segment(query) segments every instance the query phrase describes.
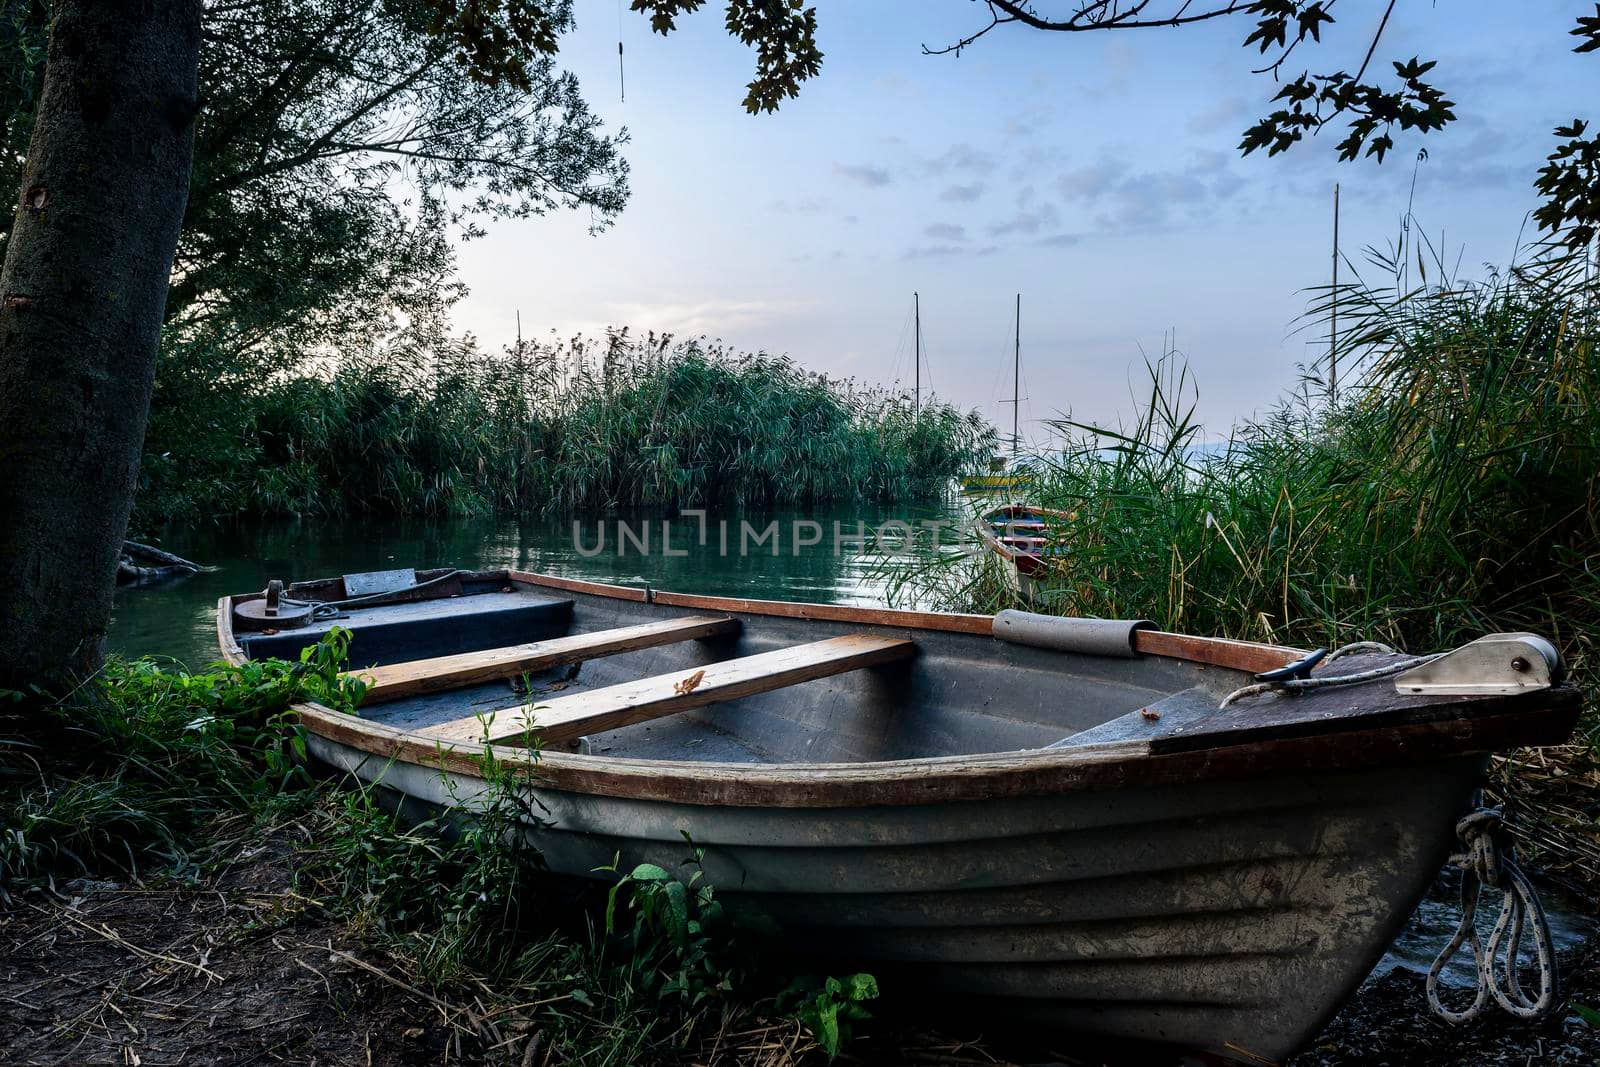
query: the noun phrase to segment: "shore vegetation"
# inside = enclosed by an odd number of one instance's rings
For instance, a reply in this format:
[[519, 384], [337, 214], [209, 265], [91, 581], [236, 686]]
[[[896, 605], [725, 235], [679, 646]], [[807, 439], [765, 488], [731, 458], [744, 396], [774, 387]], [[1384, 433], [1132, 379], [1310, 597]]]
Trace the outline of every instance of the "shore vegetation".
[[304, 516], [344, 514], [471, 515], [501, 510], [591, 512], [626, 507], [734, 506], [765, 509], [845, 501], [886, 502], [940, 497], [954, 476], [981, 463], [993, 448], [995, 431], [980, 417], [935, 400], [916, 407], [901, 393], [863, 387], [807, 371], [785, 357], [737, 352], [717, 343], [616, 330], [601, 340], [523, 341], [494, 354], [447, 336], [406, 330], [372, 350], [257, 380], [159, 378], [136, 507], [136, 526], [237, 516]]

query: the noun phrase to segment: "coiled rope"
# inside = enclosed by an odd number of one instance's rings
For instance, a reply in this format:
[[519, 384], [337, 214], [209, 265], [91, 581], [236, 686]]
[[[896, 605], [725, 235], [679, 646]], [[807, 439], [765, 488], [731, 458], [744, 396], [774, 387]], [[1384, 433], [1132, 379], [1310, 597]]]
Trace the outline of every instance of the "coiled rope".
[[[1343, 675], [1318, 675], [1252, 683], [1230, 692], [1221, 702], [1218, 708], [1225, 708], [1239, 699], [1266, 692], [1294, 692], [1364, 683], [1389, 677], [1439, 658], [1443, 653], [1413, 656], [1365, 670]], [[1322, 663], [1330, 663], [1344, 656], [1362, 652], [1397, 654], [1397, 650], [1380, 642], [1363, 641], [1350, 643], [1340, 647], [1322, 659]]]
[[[1463, 871], [1461, 892], [1462, 916], [1456, 932], [1430, 968], [1425, 986], [1430, 1010], [1450, 1023], [1462, 1024], [1480, 1016], [1491, 998], [1506, 1012], [1521, 1020], [1539, 1020], [1553, 1009], [1559, 1000], [1559, 980], [1549, 926], [1532, 884], [1515, 861], [1515, 848], [1504, 828], [1501, 808], [1480, 808], [1459, 820], [1455, 829], [1466, 850], [1451, 857], [1450, 863]], [[1438, 995], [1438, 979], [1443, 968], [1463, 944], [1470, 944], [1476, 961], [1477, 983], [1474, 1001], [1461, 1012], [1445, 1007]], [[1502, 891], [1501, 909], [1486, 944], [1480, 944], [1474, 917], [1483, 885]], [[1523, 990], [1517, 969], [1524, 929], [1531, 930], [1539, 980], [1538, 995], [1532, 998]]]

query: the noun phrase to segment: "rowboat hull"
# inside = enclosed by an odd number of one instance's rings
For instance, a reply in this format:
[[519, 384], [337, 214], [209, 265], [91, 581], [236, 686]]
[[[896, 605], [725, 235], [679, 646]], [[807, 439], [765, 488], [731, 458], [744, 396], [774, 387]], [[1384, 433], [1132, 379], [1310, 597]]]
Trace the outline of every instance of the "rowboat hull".
[[[511, 573], [488, 579], [557, 592], [573, 602], [571, 627], [603, 630], [711, 610], [744, 626], [735, 649], [698, 641], [631, 651], [582, 664], [591, 687], [654, 672], [690, 679], [737, 653], [835, 633], [914, 638], [917, 663], [823, 679], [587, 736], [579, 753], [492, 746], [500, 766], [525, 770], [542, 818], [524, 830], [554, 872], [592, 880], [616, 858], [680, 869], [692, 838], [720, 900], [776, 922], [789, 949], [821, 969], [871, 970], [888, 991], [953, 1002], [966, 1020], [980, 1015], [1090, 1039], [1198, 1050], [1248, 1063], [1277, 1062], [1305, 1044], [1371, 970], [1435, 875], [1453, 844], [1453, 827], [1494, 748], [1563, 740], [1577, 715], [1575, 695], [1477, 705], [1476, 715], [1446, 714], [1455, 704], [1381, 706], [1367, 723], [1329, 730], [1314, 701], [1232, 717], [1215, 713], [1216, 699], [1252, 671], [1283, 664], [1296, 650], [1144, 632], [1135, 635], [1143, 660], [1076, 658], [996, 641], [987, 616], [935, 616], [810, 605], [778, 605], [626, 590]], [[470, 808], [484, 796], [483, 745], [442, 744], [425, 725], [448, 697], [483, 707], [479, 689], [382, 704], [357, 718], [307, 704], [300, 708], [313, 757], [424, 806]], [[218, 616], [223, 652], [232, 660], [251, 655], [232, 631], [227, 600]]]
[[[1454, 823], [1480, 779], [1483, 760], [1468, 757], [1415, 768], [1110, 790], [1064, 796], [902, 807], [829, 809], [725, 808], [533, 790], [548, 825], [526, 831], [554, 872], [590, 879], [620, 855], [623, 870], [645, 861], [676, 870], [686, 858], [685, 833], [703, 850], [706, 876], [727, 904], [769, 919], [816, 969], [870, 970], [888, 990], [914, 990], [956, 1002], [963, 1017], [1018, 1022], [1045, 1031], [1204, 1050], [1253, 1062], [1281, 1060], [1314, 1036], [1381, 957], [1451, 850]], [[317, 759], [432, 806], [469, 803], [479, 794], [462, 776], [388, 760], [313, 735], [309, 745]]]

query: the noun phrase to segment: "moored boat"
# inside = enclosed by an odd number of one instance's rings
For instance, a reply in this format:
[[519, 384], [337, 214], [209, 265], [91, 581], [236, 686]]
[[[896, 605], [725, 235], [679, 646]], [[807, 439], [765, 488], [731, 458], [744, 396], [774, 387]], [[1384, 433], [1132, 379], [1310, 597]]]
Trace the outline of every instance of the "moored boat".
[[1020, 504], [1006, 504], [984, 511], [977, 525], [978, 534], [985, 548], [998, 562], [1007, 584], [1018, 593], [1024, 603], [1033, 603], [1041, 582], [1050, 573], [1051, 559], [1067, 549], [1052, 534], [1052, 527], [1058, 528], [1070, 518], [1066, 512]]
[[963, 492], [969, 495], [979, 495], [1026, 490], [1032, 483], [1033, 477], [1025, 471], [1007, 471], [1002, 468], [987, 473], [961, 476], [960, 482]]
[[316, 581], [221, 600], [217, 631], [227, 660], [293, 655], [336, 625], [350, 630], [350, 667], [370, 685], [360, 717], [307, 703], [297, 707], [313, 757], [427, 805], [470, 805], [482, 790], [485, 745], [504, 767], [526, 770], [543, 818], [525, 830], [555, 872], [588, 879], [614, 859], [677, 867], [690, 834], [722, 899], [775, 920], [793, 951], [876, 973], [882, 984], [1039, 1028], [1195, 1050], [1251, 1063], [1278, 1061], [1304, 1044], [1369, 972], [1438, 871], [1491, 751], [1565, 740], [1579, 707], [1553, 660], [1527, 662], [1493, 693], [1462, 686], [1403, 691], [1391, 680], [1291, 695], [1236, 695], [1262, 671], [1323, 678], [1411, 664], [1390, 653], [1360, 653], [1317, 669], [1299, 649], [1158, 632], [1144, 623], [1057, 619], [1013, 611], [990, 617], [704, 597], [516, 572], [403, 571]]

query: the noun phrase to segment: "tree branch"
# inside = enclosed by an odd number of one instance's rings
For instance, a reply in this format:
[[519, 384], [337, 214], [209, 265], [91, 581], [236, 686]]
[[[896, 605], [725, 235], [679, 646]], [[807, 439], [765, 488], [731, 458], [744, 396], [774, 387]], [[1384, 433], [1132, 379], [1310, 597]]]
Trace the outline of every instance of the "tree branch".
[[1020, 23], [1035, 29], [1057, 32], [1084, 32], [1097, 30], [1175, 27], [1206, 21], [1243, 12], [1249, 8], [1251, 0], [1230, 0], [1227, 4], [1190, 14], [1193, 0], [1184, 0], [1173, 14], [1157, 17], [1143, 17], [1151, 0], [1137, 0], [1125, 9], [1114, 0], [1091, 0], [1081, 4], [1070, 17], [1063, 19], [1048, 19], [1033, 13], [1031, 0], [985, 0], [991, 19], [988, 25], [948, 46], [935, 49], [923, 44], [922, 49], [924, 55], [957, 54], [999, 26], [1011, 23]]
[[1249, 0], [1231, 0], [1225, 5], [1190, 14], [1191, 0], [1186, 0], [1173, 15], [1147, 18], [1142, 17], [1151, 0], [1140, 0], [1123, 9], [1112, 0], [1096, 0], [1083, 4], [1070, 18], [1058, 20], [1047, 19], [1033, 13], [1030, 0], [986, 0], [991, 9], [997, 8], [1011, 17], [1005, 21], [1016, 21], [1036, 29], [1058, 32], [1082, 32], [1094, 30], [1174, 27], [1206, 21], [1242, 12], [1250, 6]]

